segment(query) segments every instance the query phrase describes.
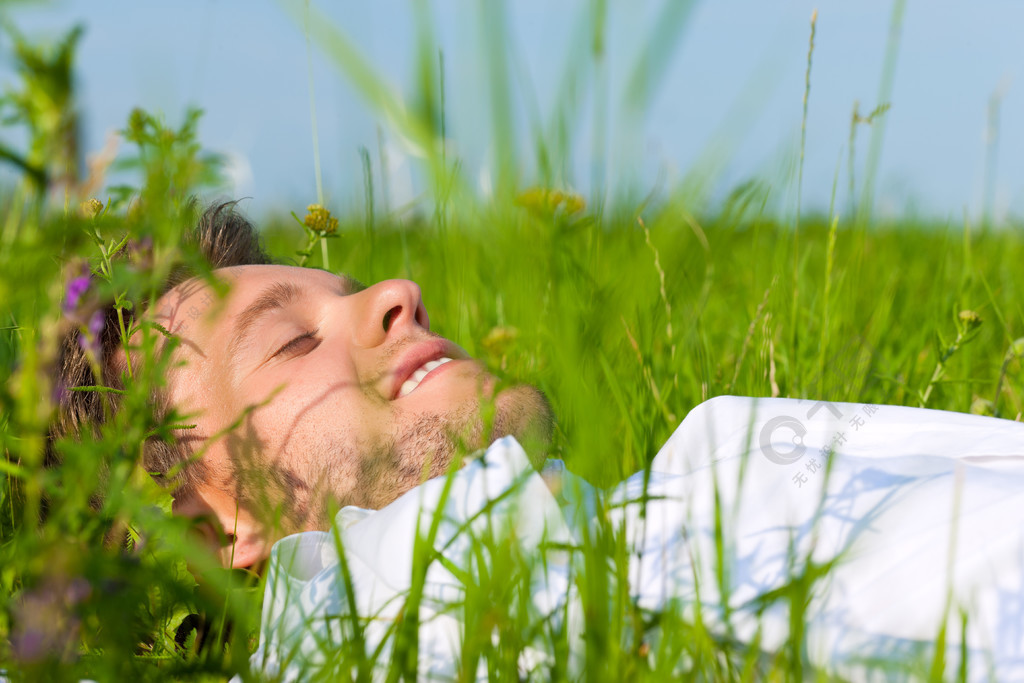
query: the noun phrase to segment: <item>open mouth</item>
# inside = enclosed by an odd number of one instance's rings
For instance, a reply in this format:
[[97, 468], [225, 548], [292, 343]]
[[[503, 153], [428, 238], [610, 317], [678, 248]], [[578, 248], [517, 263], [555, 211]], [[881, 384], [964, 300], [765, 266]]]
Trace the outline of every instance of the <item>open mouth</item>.
[[399, 389], [398, 398], [404, 397], [416, 389], [425, 378], [433, 371], [446, 363], [450, 362], [452, 358], [446, 357], [442, 357], [435, 360], [428, 361], [415, 370]]

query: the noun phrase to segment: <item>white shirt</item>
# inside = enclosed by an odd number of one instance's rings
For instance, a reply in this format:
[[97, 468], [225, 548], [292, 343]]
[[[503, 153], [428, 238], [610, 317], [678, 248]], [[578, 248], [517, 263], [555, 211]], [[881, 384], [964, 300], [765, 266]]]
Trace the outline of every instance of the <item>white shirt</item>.
[[[579, 597], [579, 571], [588, 572], [577, 548], [592, 538], [598, 509], [625, 538], [631, 600], [648, 614], [670, 609], [693, 621], [698, 604], [709, 630], [748, 643], [759, 637], [761, 650], [772, 654], [787, 643], [790, 599], [764, 600], [806, 572], [807, 563], [835, 563], [822, 580], [810, 583], [804, 623], [806, 653], [814, 666], [857, 681], [887, 677], [865, 659], [893, 662], [927, 675], [939, 629], [946, 623], [946, 676], [955, 675], [960, 659], [962, 612], [968, 615], [965, 644], [969, 679], [1024, 680], [1024, 424], [934, 410], [792, 400], [718, 397], [693, 408], [645, 472], [638, 473], [610, 491], [600, 493], [565, 471], [551, 489], [512, 438], [501, 439], [452, 476], [428, 481], [377, 512], [345, 507], [335, 519], [335, 532], [306, 532], [277, 542], [269, 564], [260, 642], [252, 667], [291, 680], [346, 671], [356, 651], [376, 653], [373, 678], [386, 677], [403, 608], [413, 582], [417, 528], [436, 554], [422, 572], [417, 669], [421, 680], [453, 680], [460, 671], [463, 641], [482, 629], [477, 613], [467, 614], [463, 601], [480, 609], [479, 584], [515, 564], [517, 555], [535, 560], [520, 583], [525, 589], [515, 624], [545, 626], [514, 635], [524, 639], [516, 675], [544, 680], [556, 665], [578, 678], [585, 675], [584, 619]], [[567, 634], [568, 660], [551, 646], [550, 632]], [[658, 630], [643, 635], [654, 657], [658, 656]], [[488, 677], [486, 662], [479, 660], [474, 675]], [[513, 538], [495, 546], [492, 538]]]

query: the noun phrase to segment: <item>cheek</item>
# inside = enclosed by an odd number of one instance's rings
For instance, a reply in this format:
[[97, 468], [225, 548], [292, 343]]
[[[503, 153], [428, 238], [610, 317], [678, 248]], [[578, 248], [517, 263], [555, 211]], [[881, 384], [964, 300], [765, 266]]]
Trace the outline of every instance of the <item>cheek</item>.
[[321, 448], [325, 441], [355, 443], [370, 441], [388, 415], [388, 406], [353, 382], [332, 382], [314, 378], [307, 381], [294, 381], [265, 392], [265, 404], [254, 412], [254, 422], [260, 435], [269, 447], [276, 451], [298, 455], [300, 450]]
[[167, 394], [169, 403], [183, 418], [182, 422], [196, 425], [195, 430], [189, 430], [189, 434], [198, 433], [206, 437], [221, 431], [231, 423], [233, 403], [231, 393], [227, 391], [220, 378], [201, 364], [195, 364], [173, 370], [168, 376], [168, 389]]

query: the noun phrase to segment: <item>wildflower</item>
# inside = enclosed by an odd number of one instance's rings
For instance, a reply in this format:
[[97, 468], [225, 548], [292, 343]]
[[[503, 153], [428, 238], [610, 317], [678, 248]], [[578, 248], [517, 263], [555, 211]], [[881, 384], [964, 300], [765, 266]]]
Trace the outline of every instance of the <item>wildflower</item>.
[[90, 286], [92, 277], [88, 274], [84, 274], [71, 280], [68, 285], [63, 306], [63, 310], [65, 314], [70, 315], [74, 313], [78, 307], [81, 299]]
[[85, 579], [79, 577], [69, 580], [65, 577], [50, 577], [39, 586], [23, 595], [14, 608], [15, 626], [11, 635], [11, 649], [15, 659], [24, 663], [36, 662], [47, 658], [70, 659], [74, 651], [74, 644], [79, 637], [81, 622], [75, 607], [88, 599], [91, 593], [91, 587]]
[[497, 362], [500, 366], [502, 370], [507, 370], [506, 364], [507, 360], [506, 355], [508, 351], [514, 344], [519, 335], [519, 331], [514, 327], [507, 327], [499, 326], [492, 329], [485, 337], [482, 341], [482, 345], [492, 362]]
[[52, 388], [51, 393], [51, 403], [55, 405], [60, 405], [67, 399], [70, 393], [68, 390], [67, 384], [62, 380], [58, 379]]
[[87, 219], [94, 219], [100, 215], [104, 207], [102, 202], [95, 198], [91, 198], [81, 203], [79, 208], [82, 216]]
[[519, 334], [518, 330], [514, 327], [505, 327], [499, 326], [491, 329], [484, 338], [481, 343], [487, 352], [493, 355], [498, 356], [502, 355], [515, 341]]
[[572, 215], [581, 211], [585, 208], [585, 201], [580, 195], [569, 192], [539, 188], [531, 188], [516, 196], [516, 203], [526, 208], [539, 217], [552, 216], [560, 212], [564, 215]]
[[101, 335], [105, 326], [105, 317], [103, 309], [99, 309], [93, 312], [84, 328], [80, 333], [78, 339], [80, 345], [83, 350], [92, 353], [99, 361], [101, 354]]
[[127, 251], [131, 256], [135, 256], [141, 253], [152, 251], [153, 247], [153, 240], [151, 236], [147, 235], [139, 239], [130, 239], [127, 244]]
[[338, 219], [332, 216], [329, 210], [319, 204], [312, 204], [307, 207], [307, 214], [303, 222], [306, 227], [319, 234], [324, 235], [334, 234], [337, 230], [338, 224]]
[[585, 207], [585, 202], [581, 195], [574, 194], [566, 194], [563, 206], [566, 213], [570, 215], [582, 211]]
[[154, 262], [153, 247], [153, 241], [152, 237], [147, 235], [138, 240], [134, 239], [130, 239], [126, 246], [126, 253], [135, 270], [145, 272], [150, 271], [153, 267]]
[[97, 310], [91, 315], [87, 328], [90, 334], [96, 337], [98, 337], [103, 330], [105, 323], [105, 317], [102, 310]]
[[127, 128], [125, 132], [125, 137], [132, 142], [141, 142], [144, 138], [149, 118], [145, 111], [140, 108], [134, 108], [130, 114]]
[[979, 314], [971, 310], [962, 310], [958, 315], [959, 320], [963, 327], [965, 332], [968, 332], [980, 326], [983, 321]]
[[994, 416], [995, 412], [995, 407], [992, 401], [976, 396], [972, 401], [970, 408], [970, 413], [976, 415]]

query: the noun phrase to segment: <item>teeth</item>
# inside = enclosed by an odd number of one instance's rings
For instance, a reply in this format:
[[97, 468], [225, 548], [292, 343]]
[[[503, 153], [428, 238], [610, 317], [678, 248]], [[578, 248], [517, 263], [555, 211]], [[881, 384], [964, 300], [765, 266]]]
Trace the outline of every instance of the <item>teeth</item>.
[[418, 386], [418, 382], [411, 379], [404, 382], [400, 389], [399, 397], [403, 397], [408, 394], [414, 389]]
[[438, 367], [452, 360], [451, 358], [443, 357], [436, 360], [429, 361], [413, 372], [409, 379], [404, 382], [400, 388], [398, 396], [400, 398], [405, 396], [415, 390], [424, 377]]

